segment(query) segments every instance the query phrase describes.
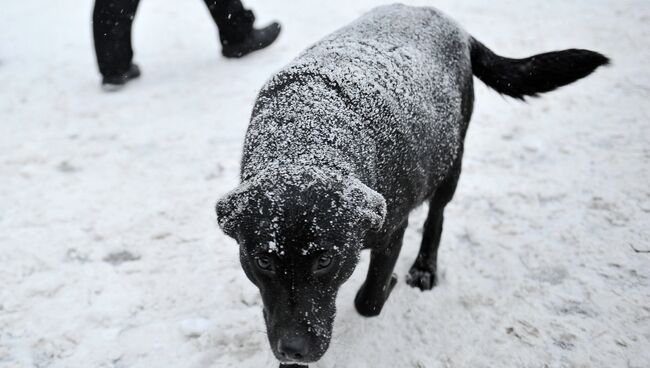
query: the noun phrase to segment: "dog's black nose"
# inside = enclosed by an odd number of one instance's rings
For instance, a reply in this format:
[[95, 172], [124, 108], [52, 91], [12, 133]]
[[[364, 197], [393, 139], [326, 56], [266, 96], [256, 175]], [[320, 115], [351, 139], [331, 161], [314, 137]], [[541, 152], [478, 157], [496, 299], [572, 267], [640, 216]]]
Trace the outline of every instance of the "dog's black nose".
[[282, 357], [292, 360], [302, 360], [306, 355], [308, 351], [307, 343], [305, 338], [297, 336], [288, 337], [282, 338], [278, 341], [278, 350]]

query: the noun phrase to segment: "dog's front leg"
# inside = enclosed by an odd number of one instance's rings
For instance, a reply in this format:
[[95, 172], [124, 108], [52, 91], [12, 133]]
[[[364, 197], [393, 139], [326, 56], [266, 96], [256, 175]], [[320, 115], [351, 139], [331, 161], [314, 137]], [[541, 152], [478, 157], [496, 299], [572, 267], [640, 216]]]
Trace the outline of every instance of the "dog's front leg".
[[371, 252], [371, 258], [368, 273], [364, 283], [358, 292], [355, 299], [355, 306], [358, 312], [363, 316], [370, 317], [379, 315], [385, 302], [390, 294], [397, 281], [397, 276], [392, 273], [401, 248], [403, 236], [407, 225], [406, 223], [391, 235], [387, 244], [379, 249], [373, 249]]

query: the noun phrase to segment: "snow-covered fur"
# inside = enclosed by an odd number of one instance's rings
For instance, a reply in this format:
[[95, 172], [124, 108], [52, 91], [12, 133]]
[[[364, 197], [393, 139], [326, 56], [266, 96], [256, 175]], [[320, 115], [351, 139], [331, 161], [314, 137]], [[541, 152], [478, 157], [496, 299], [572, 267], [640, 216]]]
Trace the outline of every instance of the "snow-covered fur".
[[[319, 359], [328, 347], [334, 317], [336, 292], [356, 267], [361, 249], [371, 248], [372, 256], [368, 276], [354, 303], [362, 316], [378, 315], [396, 280], [392, 274], [410, 211], [427, 199], [431, 203], [421, 249], [407, 282], [425, 291], [435, 285], [436, 255], [441, 232], [444, 206], [451, 200], [460, 174], [464, 138], [472, 112], [473, 98], [473, 69], [491, 88], [518, 97], [544, 92], [589, 74], [599, 63], [574, 65], [572, 56], [561, 52], [560, 64], [547, 57], [543, 63], [513, 61], [493, 54], [436, 9], [394, 5], [377, 8], [303, 52], [299, 57], [271, 78], [262, 89], [255, 104], [245, 142], [241, 171], [241, 185], [218, 202], [217, 210], [220, 227], [240, 243], [242, 267], [262, 293], [269, 340], [276, 356], [283, 361], [309, 362]], [[529, 80], [538, 81], [550, 76], [547, 88], [521, 88]], [[583, 51], [589, 62], [600, 54]], [[513, 82], [504, 86], [499, 82], [509, 75]], [[574, 76], [573, 69], [588, 71]], [[566, 77], [554, 81], [553, 74]]]

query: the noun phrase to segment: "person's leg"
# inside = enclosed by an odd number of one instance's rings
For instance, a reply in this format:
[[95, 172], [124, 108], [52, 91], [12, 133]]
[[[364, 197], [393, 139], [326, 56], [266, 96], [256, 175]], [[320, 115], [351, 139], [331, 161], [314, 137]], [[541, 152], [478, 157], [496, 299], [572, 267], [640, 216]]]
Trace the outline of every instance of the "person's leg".
[[227, 57], [240, 57], [252, 52], [263, 48], [271, 44], [277, 37], [280, 31], [280, 27], [278, 23], [274, 23], [261, 29], [255, 29], [253, 26], [255, 19], [253, 12], [245, 8], [240, 0], [204, 0], [219, 30], [219, 35], [223, 49], [222, 50], [223, 55]]
[[243, 41], [246, 36], [252, 31], [255, 18], [253, 12], [244, 8], [240, 0], [204, 0], [219, 30], [219, 35], [222, 43], [230, 43], [234, 44]]
[[133, 67], [132, 63], [133, 53], [131, 43], [131, 32], [132, 24], [139, 1], [140, 0], [96, 0], [93, 15], [93, 33], [97, 60], [100, 72], [105, 78], [123, 76], [133, 71]]

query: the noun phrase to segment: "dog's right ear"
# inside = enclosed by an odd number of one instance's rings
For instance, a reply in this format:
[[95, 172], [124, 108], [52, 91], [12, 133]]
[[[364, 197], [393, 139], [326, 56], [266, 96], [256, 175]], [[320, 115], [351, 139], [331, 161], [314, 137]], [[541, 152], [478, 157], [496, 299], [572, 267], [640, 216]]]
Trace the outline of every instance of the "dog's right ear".
[[367, 186], [358, 179], [352, 177], [345, 182], [346, 186], [342, 193], [346, 204], [352, 208], [356, 218], [369, 230], [374, 231], [379, 231], [383, 225], [386, 215], [387, 209], [386, 200], [381, 194]]
[[242, 184], [227, 194], [216, 203], [216, 210], [218, 223], [225, 234], [233, 238], [235, 238], [242, 221], [243, 216], [248, 207], [251, 195], [250, 190], [250, 185], [243, 183]]

